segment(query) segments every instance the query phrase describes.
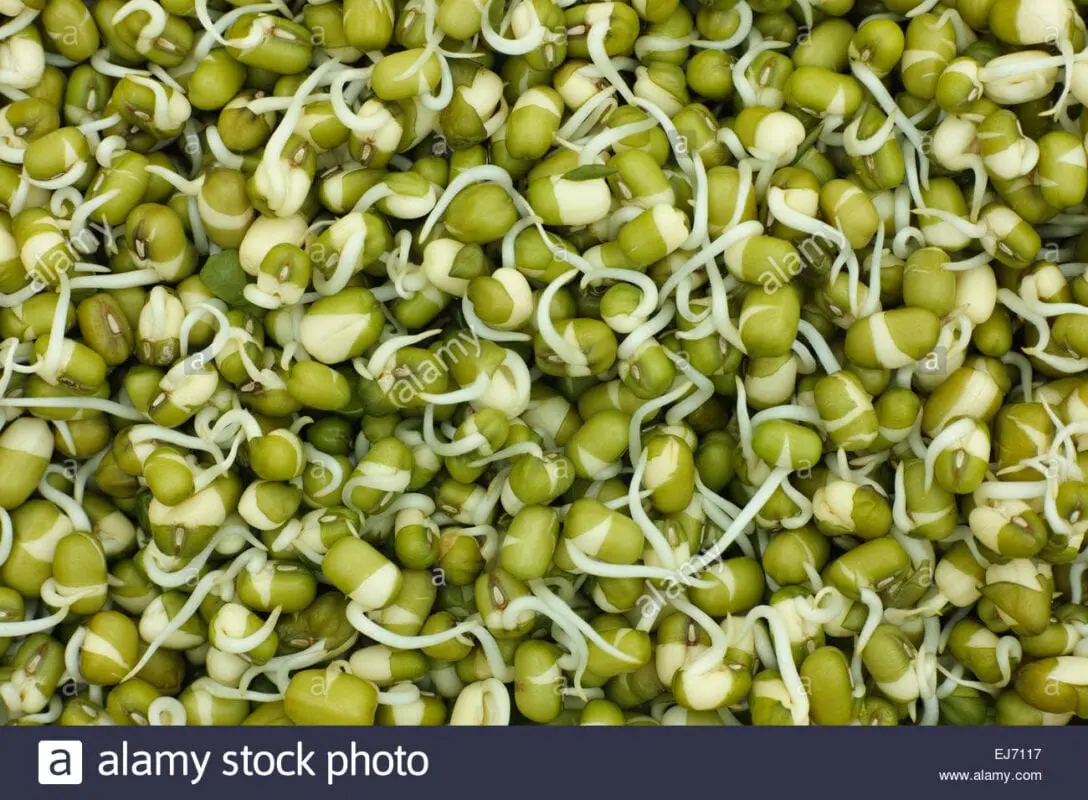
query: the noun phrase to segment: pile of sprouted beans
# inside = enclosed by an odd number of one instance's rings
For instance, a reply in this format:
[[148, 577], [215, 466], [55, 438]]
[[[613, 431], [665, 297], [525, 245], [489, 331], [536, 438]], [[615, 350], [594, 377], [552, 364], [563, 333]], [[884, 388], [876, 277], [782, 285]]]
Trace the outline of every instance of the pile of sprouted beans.
[[591, 2], [544, 0], [275, 0], [0, 0], [0, 721], [18, 725], [738, 725], [1062, 725], [1088, 716], [1088, 154], [1088, 27], [1073, 0], [747, 0]]

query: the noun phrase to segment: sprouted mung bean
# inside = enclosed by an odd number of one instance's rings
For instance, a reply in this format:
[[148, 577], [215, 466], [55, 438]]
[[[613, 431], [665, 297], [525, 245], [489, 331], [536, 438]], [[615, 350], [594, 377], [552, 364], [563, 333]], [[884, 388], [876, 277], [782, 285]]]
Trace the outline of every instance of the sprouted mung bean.
[[1088, 717], [1088, 150], [1088, 35], [1073, 0], [786, 2], [355, 0], [234, 5], [215, 0], [12, 0], [0, 23], [0, 721], [18, 725], [1063, 724]]

